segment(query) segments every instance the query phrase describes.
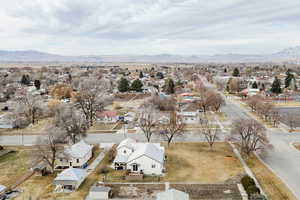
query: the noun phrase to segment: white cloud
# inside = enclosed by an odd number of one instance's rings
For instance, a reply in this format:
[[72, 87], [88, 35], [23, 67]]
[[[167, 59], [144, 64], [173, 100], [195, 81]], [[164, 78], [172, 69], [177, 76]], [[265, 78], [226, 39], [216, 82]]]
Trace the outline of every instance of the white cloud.
[[15, 0], [3, 2], [0, 11], [0, 40], [2, 49], [33, 49], [71, 55], [88, 54], [154, 54], [165, 53], [190, 54], [237, 53], [264, 53], [273, 52], [289, 46], [299, 45], [300, 23], [300, 2], [296, 0], [254, 0], [250, 1], [244, 0], [216, 0], [212, 1], [202, 0], [111, 0], [107, 1], [99, 0], [33, 0], [29, 1]]

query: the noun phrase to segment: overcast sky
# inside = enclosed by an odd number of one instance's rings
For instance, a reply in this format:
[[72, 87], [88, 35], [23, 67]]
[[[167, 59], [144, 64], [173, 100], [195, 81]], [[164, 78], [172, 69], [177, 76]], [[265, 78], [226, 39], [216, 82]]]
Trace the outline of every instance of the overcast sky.
[[31, 49], [66, 55], [76, 55], [127, 54], [160, 54], [164, 53], [177, 54], [193, 54], [197, 55], [205, 54], [240, 53], [272, 53], [288, 47], [300, 45], [300, 0], [295, 0], [2, 0], [0, 10], [0, 49], [5, 50], [24, 50]]

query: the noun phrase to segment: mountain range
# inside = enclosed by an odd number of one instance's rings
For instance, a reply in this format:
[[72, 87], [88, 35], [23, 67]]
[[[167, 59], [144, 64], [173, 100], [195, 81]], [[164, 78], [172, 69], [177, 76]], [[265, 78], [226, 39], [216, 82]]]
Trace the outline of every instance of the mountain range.
[[297, 47], [288, 48], [273, 54], [227, 54], [205, 55], [192, 55], [188, 56], [184, 55], [162, 54], [154, 55], [110, 55], [88, 56], [65, 56], [56, 54], [52, 54], [38, 51], [31, 50], [23, 51], [0, 51], [0, 62], [4, 63], [5, 62], [94, 62], [160, 62], [187, 62], [191, 63], [196, 62], [285, 62], [300, 63], [300, 46], [295, 46]]

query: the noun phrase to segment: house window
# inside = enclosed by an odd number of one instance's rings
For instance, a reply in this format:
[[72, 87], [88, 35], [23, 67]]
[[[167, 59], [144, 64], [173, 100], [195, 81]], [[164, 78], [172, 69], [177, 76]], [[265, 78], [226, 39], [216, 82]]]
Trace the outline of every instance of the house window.
[[79, 163], [79, 159], [76, 159], [76, 162]]
[[138, 165], [137, 164], [133, 164], [133, 171], [138, 171]]
[[60, 161], [63, 162], [63, 158], [60, 158]]
[[154, 164], [152, 164], [152, 168], [155, 168], [157, 166]]

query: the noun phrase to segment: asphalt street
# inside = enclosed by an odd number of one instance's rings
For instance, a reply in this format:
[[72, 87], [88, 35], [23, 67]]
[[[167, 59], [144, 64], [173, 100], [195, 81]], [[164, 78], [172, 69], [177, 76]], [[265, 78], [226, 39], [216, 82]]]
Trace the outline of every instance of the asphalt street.
[[[275, 172], [291, 190], [298, 199], [300, 199], [300, 151], [294, 148], [292, 144], [294, 142], [300, 142], [300, 133], [288, 133], [287, 131], [278, 129], [273, 129], [267, 128], [267, 134], [271, 144], [273, 145], [273, 148], [269, 150], [267, 155], [261, 158], [273, 172]], [[231, 120], [242, 118], [246, 120], [252, 117], [246, 113], [248, 112], [240, 106], [227, 99], [227, 105], [223, 109], [223, 110]]]

